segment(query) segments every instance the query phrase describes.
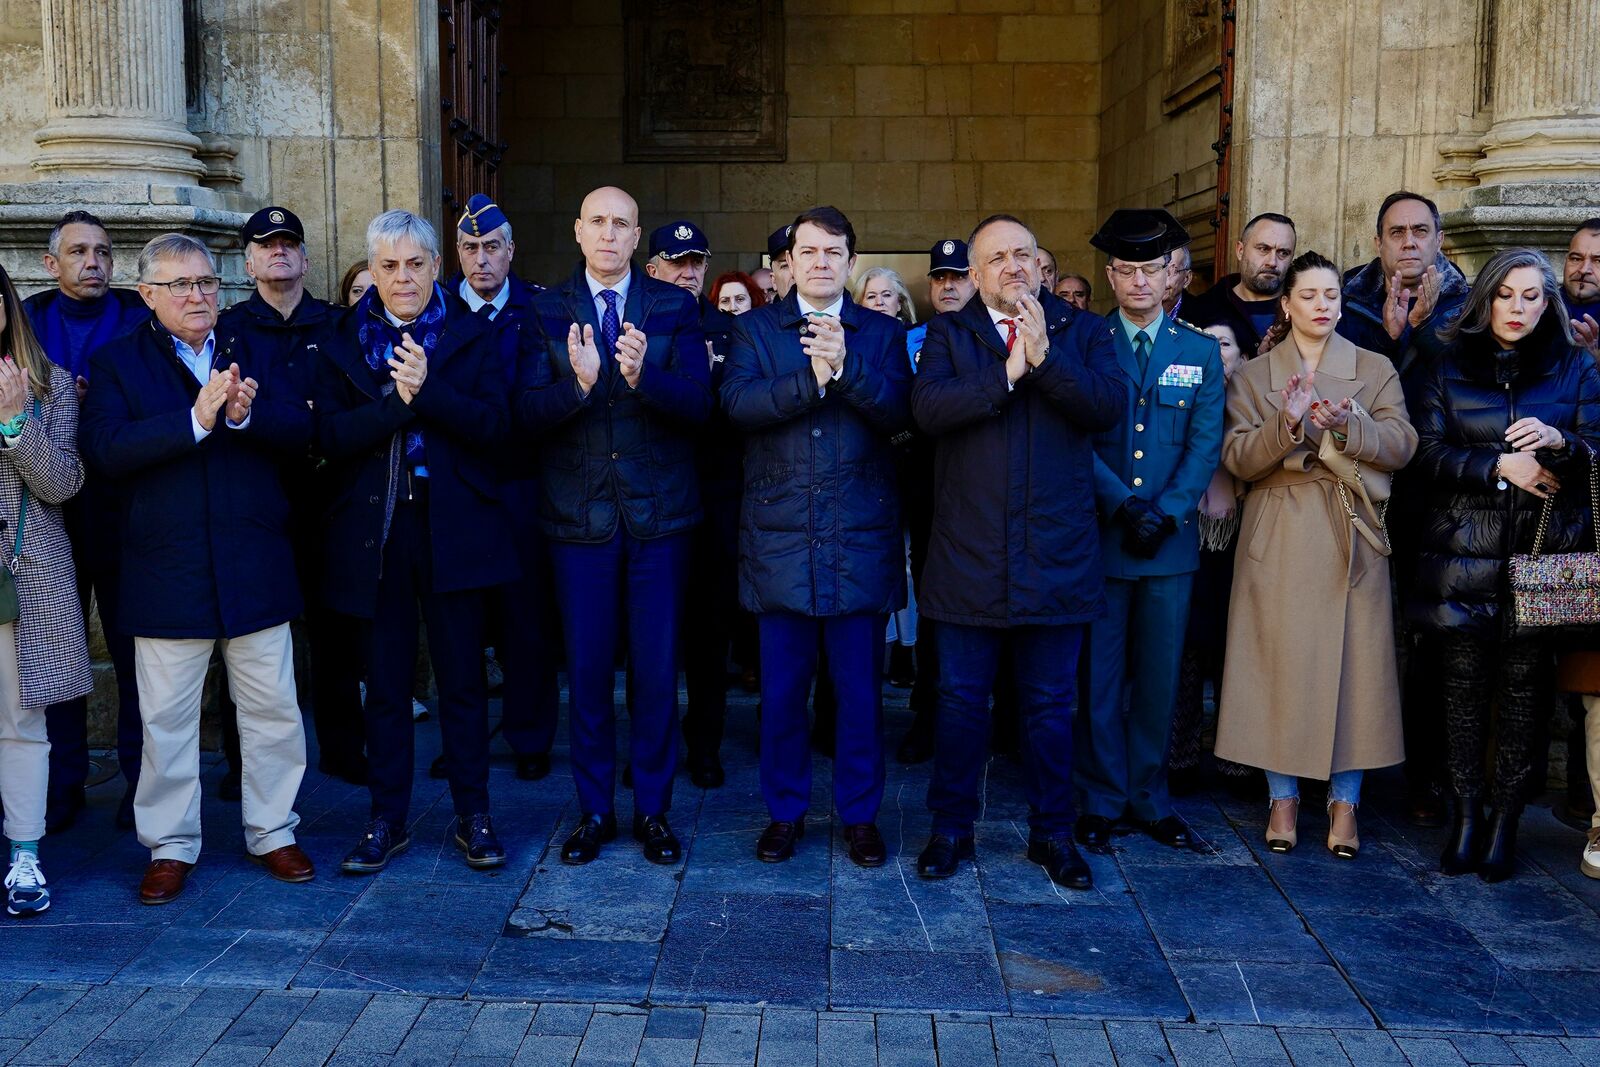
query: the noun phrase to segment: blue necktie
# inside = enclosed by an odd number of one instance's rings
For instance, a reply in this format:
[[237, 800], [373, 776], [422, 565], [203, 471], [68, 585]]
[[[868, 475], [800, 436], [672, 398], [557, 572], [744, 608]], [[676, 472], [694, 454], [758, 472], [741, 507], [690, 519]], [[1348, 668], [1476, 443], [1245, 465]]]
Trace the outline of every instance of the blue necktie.
[[618, 293], [609, 289], [605, 289], [599, 294], [607, 306], [602, 317], [601, 331], [604, 342], [603, 356], [614, 356], [620, 333], [620, 324], [617, 311]]
[[1141, 331], [1136, 334], [1135, 343], [1136, 356], [1140, 370], [1141, 377], [1147, 373], [1149, 360], [1151, 352], [1151, 343], [1148, 335]]

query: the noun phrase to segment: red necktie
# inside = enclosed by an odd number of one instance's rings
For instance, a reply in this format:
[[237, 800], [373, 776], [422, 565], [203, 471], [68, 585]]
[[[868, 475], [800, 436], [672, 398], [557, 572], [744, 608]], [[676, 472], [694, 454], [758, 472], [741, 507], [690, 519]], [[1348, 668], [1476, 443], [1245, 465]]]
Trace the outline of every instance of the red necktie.
[[1017, 338], [1017, 333], [1016, 320], [1009, 318], [1003, 318], [997, 321], [1006, 326], [1007, 330], [1005, 341], [1007, 353], [1010, 354], [1013, 348]]

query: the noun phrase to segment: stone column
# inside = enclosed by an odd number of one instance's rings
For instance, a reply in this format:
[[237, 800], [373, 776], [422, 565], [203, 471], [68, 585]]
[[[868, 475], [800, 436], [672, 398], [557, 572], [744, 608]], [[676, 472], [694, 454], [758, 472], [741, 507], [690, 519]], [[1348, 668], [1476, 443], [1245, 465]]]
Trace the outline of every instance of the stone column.
[[1591, 0], [1495, 0], [1493, 88], [1494, 122], [1482, 141], [1483, 157], [1473, 169], [1482, 185], [1529, 181], [1600, 181], [1600, 7]]
[[40, 148], [32, 166], [47, 177], [72, 180], [128, 181], [170, 185], [194, 185], [206, 168], [194, 155], [201, 141], [187, 130], [183, 52], [182, 0], [45, 0], [43, 41], [49, 93], [46, 125], [34, 134]]

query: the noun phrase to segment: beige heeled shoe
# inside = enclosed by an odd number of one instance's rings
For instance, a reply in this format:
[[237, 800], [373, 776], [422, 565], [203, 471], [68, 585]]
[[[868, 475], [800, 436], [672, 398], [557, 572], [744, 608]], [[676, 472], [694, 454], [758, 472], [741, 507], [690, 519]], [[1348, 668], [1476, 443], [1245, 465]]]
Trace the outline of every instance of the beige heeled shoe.
[[[1281, 854], [1291, 851], [1297, 844], [1298, 797], [1269, 801], [1269, 818], [1265, 834], [1266, 844], [1270, 851]], [[1273, 828], [1273, 820], [1280, 807], [1290, 812], [1289, 827], [1286, 831]]]
[[1329, 823], [1329, 831], [1327, 841], [1327, 849], [1340, 859], [1353, 860], [1359, 851], [1360, 845], [1358, 833], [1354, 832], [1347, 838], [1337, 835], [1333, 829], [1336, 804], [1343, 805], [1348, 808], [1353, 822], [1355, 817], [1356, 805], [1338, 801], [1330, 801], [1328, 805]]

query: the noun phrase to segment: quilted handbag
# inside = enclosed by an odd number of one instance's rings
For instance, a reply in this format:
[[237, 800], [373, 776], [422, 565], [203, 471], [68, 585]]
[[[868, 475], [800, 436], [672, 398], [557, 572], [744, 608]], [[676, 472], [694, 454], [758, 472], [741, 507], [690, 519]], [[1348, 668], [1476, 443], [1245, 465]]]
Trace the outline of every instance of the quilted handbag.
[[1600, 463], [1592, 446], [1584, 442], [1590, 461], [1591, 524], [1595, 535], [1595, 551], [1544, 555], [1542, 550], [1552, 513], [1554, 493], [1545, 500], [1531, 553], [1515, 555], [1510, 558], [1510, 578], [1515, 626], [1519, 629], [1543, 630], [1555, 627], [1582, 627], [1600, 624]]

